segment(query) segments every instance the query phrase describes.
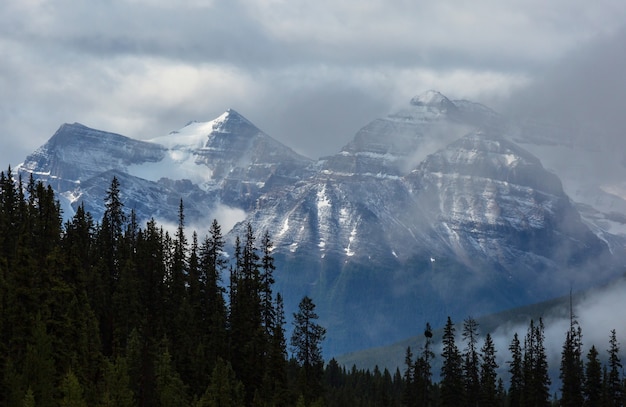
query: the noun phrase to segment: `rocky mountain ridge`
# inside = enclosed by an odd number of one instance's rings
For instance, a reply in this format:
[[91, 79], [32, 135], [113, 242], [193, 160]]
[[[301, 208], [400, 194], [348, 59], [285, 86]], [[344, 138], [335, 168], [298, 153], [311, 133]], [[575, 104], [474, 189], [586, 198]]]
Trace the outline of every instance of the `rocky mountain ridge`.
[[180, 198], [184, 201], [187, 221], [207, 224], [220, 206], [236, 209], [241, 217], [228, 236], [241, 235], [247, 222], [259, 233], [269, 230], [275, 245], [277, 290], [283, 292], [288, 313], [305, 293], [312, 296], [330, 333], [325, 349], [330, 355], [399, 340], [419, 331], [426, 320], [436, 325], [450, 314], [460, 317], [489, 313], [562, 295], [573, 284], [602, 283], [620, 271], [614, 267], [623, 256], [624, 238], [619, 232], [620, 217], [611, 218], [605, 208], [584, 203], [585, 210], [571, 200], [567, 192], [572, 187], [542, 165], [541, 152], [563, 147], [559, 139], [533, 134], [482, 105], [467, 101], [452, 101], [438, 92], [430, 91], [412, 99], [406, 108], [365, 125], [337, 154], [315, 161], [302, 157], [270, 137], [232, 109], [208, 123], [193, 122], [177, 132], [145, 142], [76, 125], [63, 125], [50, 140], [17, 168], [22, 175], [31, 174], [55, 187], [64, 201], [67, 215], [81, 202], [99, 219], [103, 197], [113, 175], [120, 179], [125, 206], [136, 211], [140, 220], [175, 221]]

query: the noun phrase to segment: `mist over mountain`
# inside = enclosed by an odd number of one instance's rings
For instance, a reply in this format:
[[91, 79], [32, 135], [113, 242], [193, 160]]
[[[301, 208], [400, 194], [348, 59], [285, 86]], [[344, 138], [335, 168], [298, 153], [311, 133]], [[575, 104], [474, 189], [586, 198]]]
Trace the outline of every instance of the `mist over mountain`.
[[607, 148], [572, 142], [563, 126], [513, 121], [480, 104], [464, 100], [451, 100], [435, 90], [413, 97], [403, 109], [368, 123], [337, 153], [313, 162], [270, 137], [232, 109], [210, 122], [191, 122], [184, 128], [149, 141], [141, 141], [75, 124], [61, 126], [48, 142], [26, 158], [17, 170], [24, 178], [30, 174], [55, 187], [68, 218], [81, 203], [98, 220], [102, 216], [105, 193], [114, 175], [119, 179], [126, 210], [134, 209], [140, 222], [153, 218], [166, 223], [176, 221], [179, 202], [182, 198], [189, 227], [207, 225], [215, 217], [230, 229], [228, 239], [242, 234], [248, 222], [259, 235], [269, 230], [275, 248], [277, 291], [283, 292], [287, 313], [292, 312], [303, 295], [310, 295], [318, 304], [321, 323], [330, 331], [324, 349], [330, 355], [393, 342], [420, 332], [427, 320], [438, 327], [449, 314], [458, 320], [544, 300], [565, 294], [570, 288], [604, 283], [622, 272], [626, 226], [626, 186], [615, 178], [591, 178], [584, 165], [586, 156], [604, 160], [613, 172], [626, 171]]

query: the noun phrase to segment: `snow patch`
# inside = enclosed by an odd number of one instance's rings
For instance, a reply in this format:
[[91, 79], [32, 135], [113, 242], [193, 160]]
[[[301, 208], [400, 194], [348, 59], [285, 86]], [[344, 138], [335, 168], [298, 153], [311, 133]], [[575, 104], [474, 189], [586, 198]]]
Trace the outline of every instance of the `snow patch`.
[[357, 228], [355, 224], [350, 234], [348, 246], [345, 249], [346, 255], [350, 257], [354, 255], [355, 253], [351, 248], [351, 247], [353, 243], [356, 238], [357, 232]]

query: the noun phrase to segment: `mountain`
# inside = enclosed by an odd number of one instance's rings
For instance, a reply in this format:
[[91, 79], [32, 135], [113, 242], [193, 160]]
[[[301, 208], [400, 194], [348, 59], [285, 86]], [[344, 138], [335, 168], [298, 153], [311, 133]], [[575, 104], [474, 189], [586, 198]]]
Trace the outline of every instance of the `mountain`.
[[187, 219], [200, 221], [223, 206], [245, 210], [251, 207], [260, 194], [307, 177], [312, 170], [313, 162], [271, 138], [234, 110], [230, 109], [214, 120], [207, 122], [191, 122], [182, 129], [148, 141], [139, 141], [117, 134], [91, 129], [78, 123], [62, 125], [49, 141], [28, 157], [18, 168], [20, 173], [31, 174], [54, 187], [60, 193], [66, 217], [70, 217], [81, 203], [99, 220], [104, 210], [103, 198], [113, 176], [119, 177], [126, 208], [135, 210], [141, 222], [153, 217], [162, 221], [176, 221], [179, 202], [183, 199]]
[[[544, 158], [560, 170], [554, 157], [565, 147], [584, 157], [587, 146], [573, 145], [561, 129], [512, 121], [482, 105], [464, 100], [450, 100], [439, 92], [429, 91], [412, 99], [405, 108], [365, 125], [338, 153], [315, 161], [302, 157], [270, 137], [232, 109], [210, 122], [192, 122], [180, 130], [148, 141], [139, 141], [77, 125], [64, 125], [46, 144], [28, 157], [18, 170], [53, 184], [65, 203], [67, 216], [81, 203], [99, 219], [103, 211], [103, 198], [113, 176], [119, 177], [126, 208], [136, 210], [139, 220], [175, 221], [182, 197], [188, 224], [205, 226], [222, 208], [229, 208], [239, 221], [226, 237], [243, 236], [248, 222], [258, 234], [269, 231], [274, 243], [276, 290], [283, 293], [288, 316], [305, 294], [313, 298], [329, 334], [325, 346], [326, 354], [332, 355], [400, 340], [420, 331], [427, 320], [437, 327], [449, 315], [461, 319], [545, 300], [566, 293], [570, 286], [600, 284], [618, 273], [625, 242], [620, 226], [626, 218], [626, 201], [605, 191], [600, 206], [588, 193], [577, 193], [580, 203], [570, 197], [581, 177], [569, 172], [558, 173], [543, 167]], [[612, 184], [602, 190], [614, 192], [617, 184]]]

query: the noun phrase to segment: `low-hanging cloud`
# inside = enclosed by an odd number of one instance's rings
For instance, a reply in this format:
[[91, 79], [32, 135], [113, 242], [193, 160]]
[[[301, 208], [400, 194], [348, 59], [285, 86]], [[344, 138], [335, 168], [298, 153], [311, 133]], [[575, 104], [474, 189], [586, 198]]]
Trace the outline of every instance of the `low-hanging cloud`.
[[0, 134], [3, 144], [0, 161], [15, 164], [46, 141], [63, 122], [75, 122], [137, 138], [150, 138], [176, 130], [190, 120], [211, 120], [231, 106], [271, 135], [311, 158], [336, 152], [351, 139], [355, 131], [369, 121], [393, 111], [394, 106], [427, 89], [435, 88], [455, 98], [466, 98], [485, 103], [506, 96], [535, 76], [537, 69], [600, 33], [612, 33], [626, 18], [626, 6], [607, 0], [593, 3], [561, 0], [540, 6], [534, 2], [514, 4], [485, 0], [466, 5], [455, 2], [341, 2], [324, 1], [297, 6], [288, 2], [189, 0], [177, 2], [175, 6], [162, 0], [115, 0], [107, 2], [79, 3], [67, 0], [49, 1], [6, 0], [0, 10], [0, 104]]

